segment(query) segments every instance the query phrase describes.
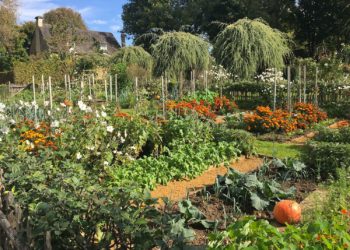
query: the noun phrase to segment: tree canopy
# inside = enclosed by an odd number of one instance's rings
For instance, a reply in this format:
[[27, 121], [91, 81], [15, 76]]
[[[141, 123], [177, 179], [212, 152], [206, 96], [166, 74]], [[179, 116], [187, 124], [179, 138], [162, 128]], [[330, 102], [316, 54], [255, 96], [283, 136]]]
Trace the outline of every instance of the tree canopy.
[[193, 35], [189, 33], [181, 32], [168, 32], [161, 36], [153, 47], [153, 55], [155, 59], [155, 71], [157, 75], [161, 75], [165, 73], [173, 77], [178, 78], [181, 73], [190, 70], [202, 70], [207, 68], [210, 60], [209, 48], [209, 44], [201, 38]]
[[270, 27], [265, 23], [258, 19], [252, 20], [246, 18], [240, 20], [233, 24], [227, 26], [218, 36], [214, 45], [213, 53], [218, 63], [224, 66], [231, 74], [236, 75], [241, 78], [247, 78], [251, 77], [259, 70], [263, 70], [269, 67], [279, 68], [284, 66], [284, 59], [290, 52], [288, 45], [288, 41], [283, 33]]
[[81, 34], [78, 30], [88, 30], [80, 14], [69, 8], [59, 8], [50, 11], [44, 14], [44, 19], [46, 23], [51, 25], [51, 37], [49, 42], [52, 46], [58, 50], [57, 52], [63, 57], [73, 45], [73, 43], [82, 39]]
[[124, 47], [120, 49], [113, 55], [112, 62], [115, 63], [121, 63], [125, 64], [129, 66], [132, 65], [136, 65], [146, 70], [151, 71], [153, 66], [153, 60], [152, 56], [141, 47], [137, 46], [132, 46], [128, 47]]

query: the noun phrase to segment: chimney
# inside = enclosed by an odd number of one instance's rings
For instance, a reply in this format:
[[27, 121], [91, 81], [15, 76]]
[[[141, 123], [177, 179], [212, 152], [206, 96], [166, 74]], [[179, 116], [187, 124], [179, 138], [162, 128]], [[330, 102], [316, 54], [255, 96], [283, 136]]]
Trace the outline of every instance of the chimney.
[[43, 17], [39, 16], [37, 16], [36, 18], [35, 16], [37, 28], [38, 27], [40, 28], [43, 27]]
[[126, 35], [123, 31], [121, 34], [121, 47], [125, 47], [126, 45]]

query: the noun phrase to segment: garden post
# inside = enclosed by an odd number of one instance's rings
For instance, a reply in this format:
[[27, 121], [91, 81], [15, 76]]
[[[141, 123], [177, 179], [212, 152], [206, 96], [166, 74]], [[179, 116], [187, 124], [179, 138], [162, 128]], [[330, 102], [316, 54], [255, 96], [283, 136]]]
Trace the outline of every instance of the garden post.
[[274, 76], [274, 83], [273, 98], [273, 108], [274, 112], [276, 110], [277, 94], [277, 70], [275, 67], [274, 71], [275, 75]]
[[291, 68], [289, 65], [287, 68], [287, 72], [288, 88], [288, 95], [287, 100], [288, 98], [287, 103], [288, 103], [287, 108], [289, 112], [293, 111], [290, 109], [292, 109], [291, 104]]
[[108, 92], [107, 81], [105, 78], [104, 82], [105, 88], [105, 93], [106, 103], [108, 103]]
[[92, 83], [93, 93], [95, 96], [95, 78], [93, 73], [92, 75]]
[[91, 79], [89, 75], [88, 79], [89, 91], [89, 95], [92, 99], [92, 92], [91, 83]]
[[118, 103], [118, 76], [116, 73], [115, 78], [115, 98], [117, 105]]
[[163, 116], [165, 120], [166, 115], [165, 104], [165, 97], [164, 84], [165, 86], [164, 82], [164, 78], [162, 75], [161, 79], [162, 93], [162, 102]]
[[71, 86], [70, 75], [68, 75], [68, 84], [69, 96], [69, 100], [72, 101], [72, 97]]
[[67, 100], [67, 76], [65, 73], [64, 77], [65, 91], [65, 97]]
[[35, 77], [33, 74], [32, 79], [33, 89], [33, 93], [34, 109], [34, 119], [36, 124], [37, 122], [37, 109], [36, 98], [36, 94], [35, 81]]
[[316, 65], [315, 80], [315, 106], [318, 106], [318, 68]]
[[178, 98], [181, 99], [183, 95], [183, 79], [184, 81], [183, 77], [183, 73], [181, 70], [180, 74], [179, 83], [179, 93]]
[[307, 102], [306, 93], [306, 84], [307, 80], [306, 75], [306, 65], [304, 65], [304, 88], [303, 92], [304, 102], [305, 104]]
[[298, 68], [299, 78], [298, 76], [299, 80], [298, 78], [299, 85], [299, 103], [303, 102], [302, 101], [302, 71], [300, 63]]
[[52, 91], [52, 87], [51, 76], [49, 76], [49, 89], [50, 103], [50, 108], [51, 112], [53, 108], [53, 104]]
[[110, 97], [111, 103], [113, 100], [113, 77], [114, 76], [110, 75]]

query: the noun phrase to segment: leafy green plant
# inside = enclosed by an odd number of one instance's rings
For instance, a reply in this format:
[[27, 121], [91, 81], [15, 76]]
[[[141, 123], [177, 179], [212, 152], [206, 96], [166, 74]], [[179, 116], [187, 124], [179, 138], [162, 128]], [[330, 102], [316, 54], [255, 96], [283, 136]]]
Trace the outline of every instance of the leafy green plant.
[[228, 175], [222, 176], [218, 176], [216, 184], [212, 187], [214, 192], [224, 199], [234, 204], [238, 211], [252, 211], [253, 209], [261, 211], [272, 207], [276, 201], [292, 197], [294, 190], [283, 191], [280, 185], [275, 181], [262, 178], [258, 178], [257, 174], [242, 174], [233, 169], [229, 169]]
[[321, 179], [326, 179], [330, 177], [337, 177], [337, 168], [344, 168], [350, 166], [350, 144], [346, 144], [327, 142], [311, 142], [307, 144], [305, 151], [302, 156], [303, 161], [312, 169], [316, 172]]
[[344, 143], [350, 143], [350, 128], [348, 127], [346, 127], [338, 129], [333, 129], [322, 127], [324, 128], [320, 128], [318, 132], [319, 132], [314, 139], [316, 141], [325, 142]]
[[250, 133], [246, 131], [243, 130], [229, 129], [223, 126], [217, 126], [214, 130], [214, 141], [218, 142], [222, 141], [229, 142], [235, 142], [239, 150], [245, 155], [251, 155], [255, 153], [255, 144], [256, 140], [254, 136]]
[[344, 249], [348, 249], [350, 245], [350, 235], [348, 229], [349, 217], [343, 215], [339, 212], [332, 212], [332, 220], [327, 220], [321, 217], [315, 221], [306, 224], [301, 227], [288, 225], [282, 233], [275, 227], [265, 220], [255, 220], [254, 218], [246, 217], [230, 225], [227, 231], [212, 234], [209, 238], [209, 249], [273, 249]]

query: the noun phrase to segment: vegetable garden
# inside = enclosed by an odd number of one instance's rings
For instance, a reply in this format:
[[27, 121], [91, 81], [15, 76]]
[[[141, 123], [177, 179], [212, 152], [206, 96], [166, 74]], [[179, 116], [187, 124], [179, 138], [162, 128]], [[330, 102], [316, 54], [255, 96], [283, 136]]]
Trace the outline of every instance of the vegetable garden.
[[[349, 84], [344, 76], [341, 83], [319, 82], [319, 68], [315, 61], [315, 68], [293, 58], [287, 37], [282, 33], [271, 28], [262, 20], [242, 19], [233, 24], [225, 26], [217, 38], [212, 51], [208, 42], [198, 36], [182, 32], [165, 32], [158, 37], [154, 34], [151, 54], [139, 46], [125, 47], [103, 63], [95, 58], [80, 58], [74, 67], [62, 62], [55, 66], [55, 79], [41, 72], [35, 60], [18, 64], [23, 75], [19, 78], [30, 79], [30, 87], [13, 96], [7, 96], [5, 90], [0, 105], [0, 249], [349, 249], [350, 244], [348, 203], [350, 187], [348, 182], [350, 165]], [[97, 70], [103, 68], [104, 74], [99, 78]], [[324, 197], [315, 197], [316, 192], [324, 192]], [[244, 92], [255, 93], [246, 99]], [[315, 79], [306, 81], [307, 75]]]

